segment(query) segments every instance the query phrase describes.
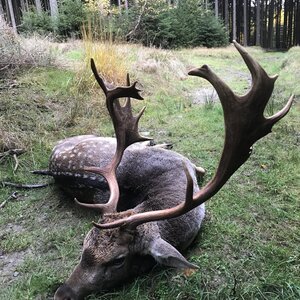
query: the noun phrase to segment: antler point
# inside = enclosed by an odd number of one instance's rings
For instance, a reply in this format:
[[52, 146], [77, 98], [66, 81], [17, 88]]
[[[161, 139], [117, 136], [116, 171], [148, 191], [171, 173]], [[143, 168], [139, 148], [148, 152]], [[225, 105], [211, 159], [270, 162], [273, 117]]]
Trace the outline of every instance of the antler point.
[[278, 78], [280, 76], [277, 74], [274, 75], [269, 77], [275, 82]]

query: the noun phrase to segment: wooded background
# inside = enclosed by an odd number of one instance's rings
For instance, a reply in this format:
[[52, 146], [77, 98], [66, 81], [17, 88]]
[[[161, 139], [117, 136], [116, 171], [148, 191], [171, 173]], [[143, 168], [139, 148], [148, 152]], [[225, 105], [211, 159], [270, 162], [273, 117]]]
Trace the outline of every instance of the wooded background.
[[[229, 34], [229, 41], [236, 40], [240, 43], [246, 46], [256, 45], [271, 49], [288, 49], [293, 46], [300, 45], [300, 0], [200, 0], [198, 3], [208, 10], [213, 10], [216, 18], [222, 20]], [[30, 6], [34, 6], [37, 11], [47, 11], [54, 19], [59, 13], [59, 0], [0, 0], [0, 12], [16, 32], [22, 21], [22, 13], [30, 8]], [[179, 5], [182, 0], [113, 0], [109, 1], [105, 0], [94, 1], [100, 6], [107, 5], [118, 7], [120, 15], [133, 7], [142, 6], [148, 1], [155, 1], [168, 2], [170, 9]]]
[[225, 25], [228, 30], [231, 39], [235, 39], [245, 45], [259, 45], [266, 48], [286, 49], [300, 44], [300, 0], [222, 0], [212, 0], [208, 2], [213, 6], [216, 15], [223, 20]]

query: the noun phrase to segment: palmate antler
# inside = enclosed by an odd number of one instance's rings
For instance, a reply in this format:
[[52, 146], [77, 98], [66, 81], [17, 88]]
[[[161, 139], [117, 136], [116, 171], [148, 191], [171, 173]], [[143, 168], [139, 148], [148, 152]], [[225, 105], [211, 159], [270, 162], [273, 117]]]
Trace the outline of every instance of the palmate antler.
[[198, 69], [194, 69], [189, 72], [189, 75], [201, 77], [207, 80], [213, 85], [217, 92], [221, 102], [224, 111], [225, 133], [225, 140], [222, 155], [214, 177], [198, 192], [193, 195], [193, 182], [189, 173], [184, 167], [187, 178], [186, 200], [173, 208], [148, 212], [140, 213], [110, 223], [100, 224], [93, 224], [99, 228], [113, 228], [123, 226], [130, 228], [134, 228], [139, 225], [148, 222], [155, 221], [177, 217], [184, 214], [205, 202], [218, 192], [231, 176], [250, 156], [253, 144], [261, 138], [271, 132], [272, 126], [287, 114], [293, 102], [293, 96], [291, 96], [284, 108], [271, 117], [268, 118], [264, 117], [263, 113], [272, 93], [277, 76], [269, 77], [264, 70], [238, 43], [234, 41], [235, 46], [241, 55], [252, 75], [252, 86], [249, 92], [243, 96], [236, 95], [232, 91], [209, 67], [205, 65]]
[[[98, 83], [102, 89], [106, 97], [106, 105], [113, 123], [117, 142], [117, 146], [115, 154], [111, 162], [103, 168], [93, 167], [84, 167], [84, 171], [86, 171], [101, 175], [106, 179], [110, 190], [110, 197], [107, 203], [103, 204], [90, 204], [80, 203], [75, 199], [76, 203], [82, 206], [99, 210], [103, 213], [109, 213], [116, 212], [117, 205], [119, 198], [119, 188], [116, 176], [116, 170], [122, 158], [123, 153], [127, 147], [134, 143], [148, 140], [150, 139], [140, 136], [138, 129], [138, 123], [145, 109], [145, 106], [136, 117], [132, 115], [131, 102], [130, 98], [134, 98], [140, 100], [144, 99], [139, 95], [140, 90], [136, 88], [137, 81], [130, 85], [129, 75], [127, 73], [127, 87], [119, 87], [109, 90], [98, 73], [93, 59], [91, 59], [91, 68]], [[121, 104], [119, 98], [128, 97], [123, 107]]]

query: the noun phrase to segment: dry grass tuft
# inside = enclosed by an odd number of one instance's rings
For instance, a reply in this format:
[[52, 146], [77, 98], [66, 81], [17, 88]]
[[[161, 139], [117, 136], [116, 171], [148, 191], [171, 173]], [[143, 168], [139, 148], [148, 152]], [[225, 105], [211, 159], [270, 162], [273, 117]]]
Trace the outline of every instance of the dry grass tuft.
[[82, 76], [86, 84], [86, 82], [92, 87], [96, 84], [93, 76], [90, 70], [90, 61], [93, 57], [99, 73], [109, 84], [114, 85], [122, 85], [127, 84], [125, 80], [128, 67], [127, 62], [124, 55], [119, 50], [119, 45], [114, 44], [112, 41], [95, 41], [91, 32], [91, 28], [83, 29], [83, 36], [85, 55], [85, 66], [82, 72]]
[[11, 130], [8, 131], [6, 126], [4, 129], [0, 128], [0, 153], [3, 152], [13, 149], [24, 149], [25, 147], [24, 142], [23, 144], [22, 140], [19, 135]]
[[1, 59], [0, 64], [0, 70], [4, 69], [13, 61], [14, 57], [18, 51], [19, 45], [17, 38], [11, 27], [9, 27], [1, 15], [0, 16], [0, 55]]
[[155, 74], [153, 73], [159, 74], [163, 76], [168, 76], [171, 74], [178, 78], [178, 79], [182, 80], [186, 79], [187, 75], [186, 68], [184, 65], [173, 52], [165, 50], [150, 48], [142, 47], [144, 48], [140, 48], [137, 54], [137, 60], [135, 64], [136, 69], [146, 73]]
[[51, 38], [47, 37], [43, 37], [36, 35], [34, 35], [29, 38], [20, 38], [21, 51], [24, 63], [29, 65], [38, 66], [46, 66], [55, 65], [60, 52], [57, 45], [52, 42]]
[[0, 14], [0, 55], [1, 59], [0, 66], [0, 71], [9, 68], [16, 68], [24, 66], [45, 66], [54, 65], [59, 54], [57, 45], [53, 43], [49, 37], [42, 37], [35, 35], [29, 38], [25, 38], [18, 35], [14, 33], [11, 27], [7, 25], [7, 24]]

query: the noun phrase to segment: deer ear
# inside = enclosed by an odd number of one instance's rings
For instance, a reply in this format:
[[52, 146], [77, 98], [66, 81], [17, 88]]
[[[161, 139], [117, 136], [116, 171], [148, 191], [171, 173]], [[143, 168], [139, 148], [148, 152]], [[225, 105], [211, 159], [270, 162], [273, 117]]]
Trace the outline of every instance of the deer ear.
[[157, 262], [163, 265], [172, 267], [177, 268], [199, 268], [198, 266], [188, 262], [180, 253], [178, 250], [177, 250], [171, 245], [164, 240], [160, 238], [152, 242], [150, 249], [150, 253], [154, 258]]

